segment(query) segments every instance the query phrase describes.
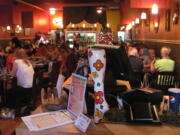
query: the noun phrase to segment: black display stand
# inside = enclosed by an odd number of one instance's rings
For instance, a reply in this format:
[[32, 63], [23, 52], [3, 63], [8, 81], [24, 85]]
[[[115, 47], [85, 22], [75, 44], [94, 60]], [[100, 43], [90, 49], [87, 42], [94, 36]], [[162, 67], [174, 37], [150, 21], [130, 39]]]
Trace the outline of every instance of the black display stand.
[[123, 96], [123, 100], [126, 101], [127, 104], [125, 105], [126, 107], [128, 120], [131, 122], [137, 122], [142, 123], [140, 122], [146, 123], [161, 124], [161, 122], [158, 114], [157, 107], [160, 103], [162, 100], [163, 95], [162, 91], [154, 89], [147, 88], [143, 88], [141, 89], [135, 89], [125, 93]]

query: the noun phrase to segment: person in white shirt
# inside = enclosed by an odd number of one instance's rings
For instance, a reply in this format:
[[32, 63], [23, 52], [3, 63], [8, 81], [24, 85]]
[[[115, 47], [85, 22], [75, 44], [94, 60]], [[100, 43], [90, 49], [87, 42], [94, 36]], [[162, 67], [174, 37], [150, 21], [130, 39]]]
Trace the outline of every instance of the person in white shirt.
[[29, 61], [25, 52], [24, 49], [20, 49], [16, 50], [16, 51], [14, 55], [14, 60], [13, 64], [12, 75], [17, 77], [17, 85], [24, 88], [32, 88], [33, 82], [34, 70], [32, 65], [30, 61]]
[[[13, 95], [15, 100], [13, 104], [18, 114], [22, 115], [21, 108], [22, 110], [22, 107], [30, 105], [30, 103], [32, 99], [32, 91], [33, 83], [34, 71], [33, 67], [31, 63], [28, 59], [28, 57], [24, 49], [17, 49], [14, 54], [13, 68], [11, 74], [17, 78], [17, 87], [13, 89]], [[24, 100], [25, 98], [25, 102]]]

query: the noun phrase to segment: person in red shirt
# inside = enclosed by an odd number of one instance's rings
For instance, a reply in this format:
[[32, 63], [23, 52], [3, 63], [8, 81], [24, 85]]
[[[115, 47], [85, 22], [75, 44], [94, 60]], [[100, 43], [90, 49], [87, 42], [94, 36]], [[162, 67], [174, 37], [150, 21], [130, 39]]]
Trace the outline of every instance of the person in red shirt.
[[39, 56], [45, 56], [47, 54], [47, 50], [45, 45], [42, 43], [40, 43], [39, 46], [38, 50], [37, 48], [37, 53], [35, 53]]
[[12, 48], [11, 51], [10, 49], [6, 60], [6, 66], [9, 71], [11, 71], [13, 66], [13, 60], [14, 56]]

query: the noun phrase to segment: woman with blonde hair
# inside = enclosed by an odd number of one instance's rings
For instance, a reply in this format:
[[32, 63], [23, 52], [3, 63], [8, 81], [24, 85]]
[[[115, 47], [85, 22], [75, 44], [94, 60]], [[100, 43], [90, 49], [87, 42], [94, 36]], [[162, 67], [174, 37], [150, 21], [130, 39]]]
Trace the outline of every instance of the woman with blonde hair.
[[12, 75], [17, 77], [17, 85], [24, 88], [32, 88], [33, 78], [34, 74], [34, 70], [31, 63], [28, 59], [27, 55], [24, 49], [19, 49], [15, 51], [14, 56], [14, 60], [13, 64]]
[[171, 50], [169, 47], [165, 46], [163, 47], [162, 47], [160, 52], [161, 54], [161, 56], [162, 58], [158, 60], [153, 60], [151, 64], [151, 72], [156, 72], [154, 71], [163, 72], [173, 72], [175, 68], [175, 61], [173, 60], [169, 57]]
[[33, 83], [34, 71], [33, 67], [31, 63], [28, 59], [27, 55], [24, 49], [17, 49], [14, 54], [13, 68], [11, 74], [17, 78], [17, 87], [13, 88], [11, 95], [13, 100], [16, 100], [10, 103], [11, 107], [16, 109], [16, 113], [19, 115], [23, 115], [24, 111], [22, 113], [22, 107], [28, 108], [27, 107], [29, 106], [32, 99], [32, 89]]

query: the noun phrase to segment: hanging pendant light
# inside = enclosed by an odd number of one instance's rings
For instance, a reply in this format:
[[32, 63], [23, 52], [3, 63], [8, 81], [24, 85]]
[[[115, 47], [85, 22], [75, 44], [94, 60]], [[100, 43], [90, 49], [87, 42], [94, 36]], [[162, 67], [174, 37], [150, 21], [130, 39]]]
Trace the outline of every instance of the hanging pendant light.
[[152, 7], [152, 14], [158, 14], [158, 5], [157, 4], [153, 4]]

